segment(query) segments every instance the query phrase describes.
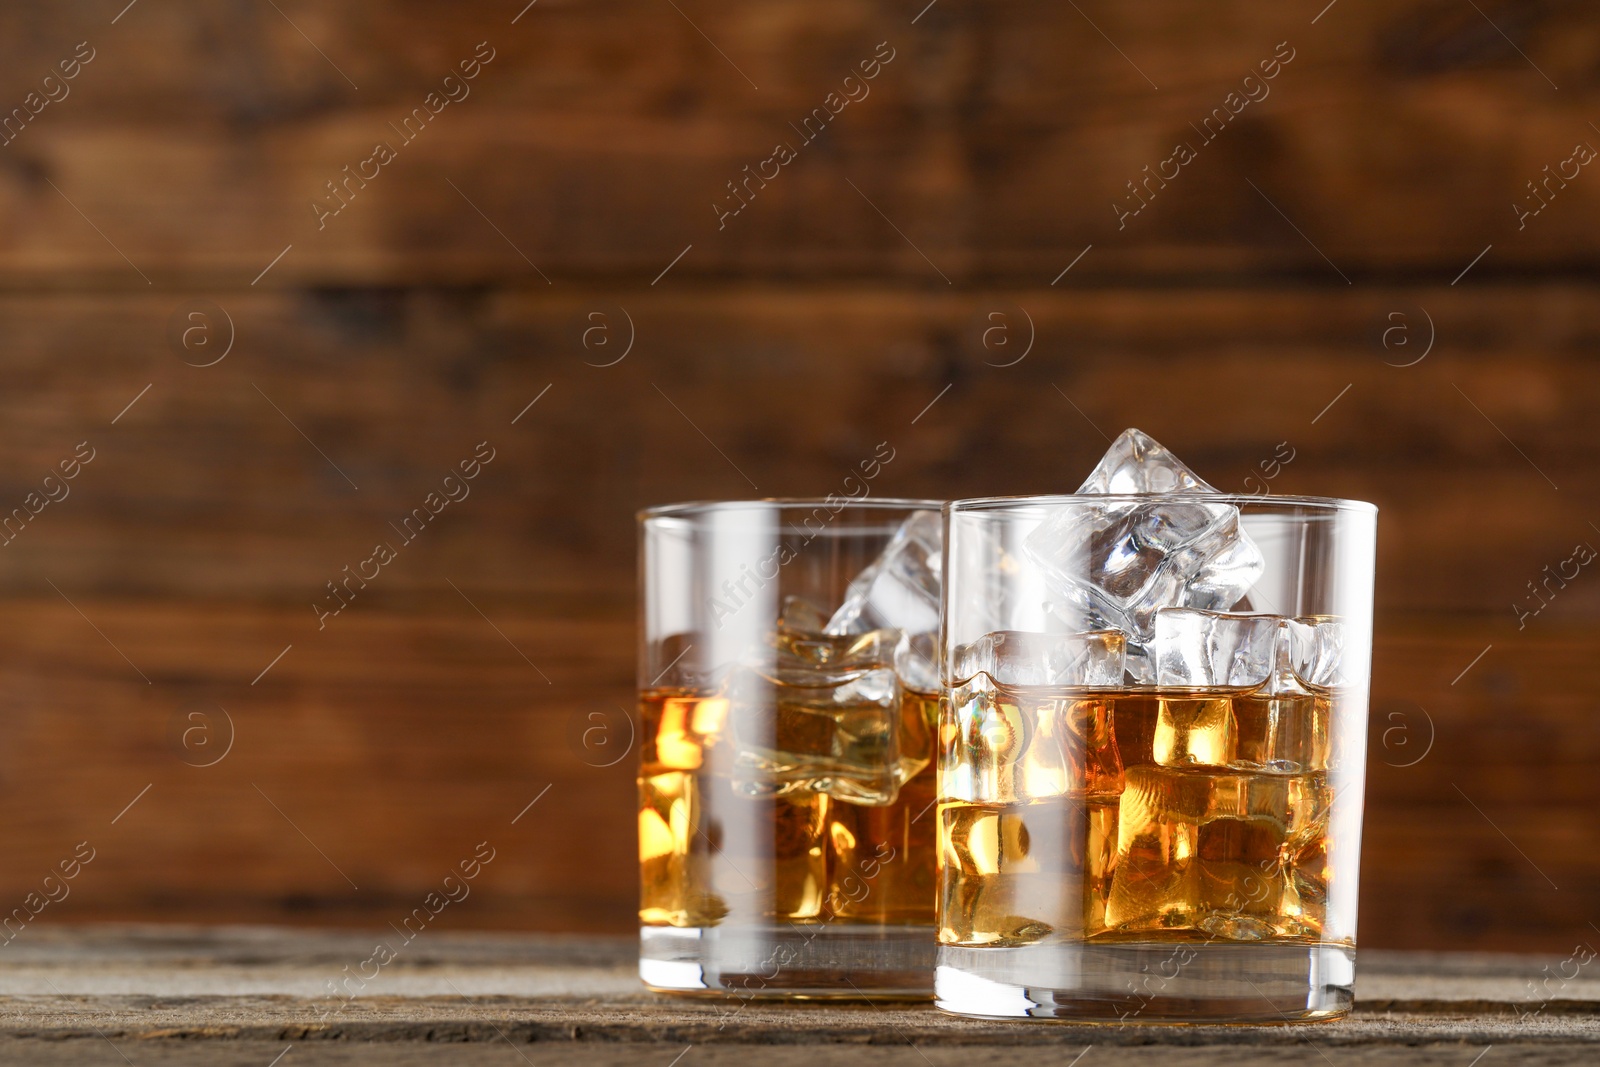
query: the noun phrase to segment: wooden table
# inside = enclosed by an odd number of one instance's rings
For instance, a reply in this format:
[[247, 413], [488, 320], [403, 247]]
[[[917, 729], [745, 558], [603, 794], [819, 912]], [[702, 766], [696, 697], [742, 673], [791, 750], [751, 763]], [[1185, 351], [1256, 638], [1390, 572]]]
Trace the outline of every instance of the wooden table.
[[[1348, 1021], [1310, 1026], [1182, 1027], [1009, 1024], [958, 1020], [921, 1005], [762, 1005], [670, 998], [646, 993], [637, 983], [631, 939], [424, 933], [386, 965], [364, 995], [348, 1001], [326, 996], [327, 983], [371, 957], [374, 934], [273, 929], [130, 926], [29, 927], [0, 954], [0, 1063], [297, 1065], [311, 1063], [621, 1064], [661, 1067], [756, 1063], [763, 1067], [849, 1062], [891, 1067], [1041, 1063], [1095, 1067], [1112, 1063], [1176, 1065], [1282, 1063], [1343, 1067], [1370, 1064], [1594, 1064], [1600, 1054], [1600, 968], [1583, 967], [1573, 980], [1560, 980], [1559, 960], [1514, 956], [1362, 952], [1356, 1012]], [[1528, 983], [1549, 977], [1548, 990], [1534, 997]]]

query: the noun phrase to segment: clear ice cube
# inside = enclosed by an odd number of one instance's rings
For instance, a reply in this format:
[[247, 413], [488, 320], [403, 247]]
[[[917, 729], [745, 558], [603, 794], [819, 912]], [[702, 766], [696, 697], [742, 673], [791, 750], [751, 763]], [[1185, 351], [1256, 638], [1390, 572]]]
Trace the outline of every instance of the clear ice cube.
[[[1025, 552], [1040, 566], [1067, 608], [1054, 611], [1061, 616], [1076, 613], [1096, 628], [1120, 629], [1128, 636], [1127, 669], [1136, 682], [1153, 682], [1156, 669], [1150, 654], [1156, 616], [1162, 608], [1185, 607], [1222, 611], [1234, 607], [1264, 572], [1264, 557], [1240, 526], [1238, 507], [1204, 499], [1215, 491], [1154, 440], [1132, 428], [1121, 435], [1079, 490], [1080, 495], [1133, 494], [1152, 496], [1148, 502], [1121, 500], [1098, 505], [1077, 503], [1050, 516], [1025, 540]], [[1183, 494], [1162, 501], [1162, 494]]]
[[895, 669], [903, 684], [912, 690], [923, 693], [937, 693], [940, 688], [937, 641], [937, 631], [927, 633], [903, 633], [896, 646], [893, 660]]
[[1316, 857], [1326, 836], [1330, 792], [1322, 775], [1202, 774], [1146, 767], [1128, 769], [1121, 802], [1117, 860], [1105, 916], [1106, 927], [1126, 934], [1193, 929], [1217, 939], [1252, 941], [1275, 936], [1314, 937], [1320, 932], [1323, 914]]
[[1072, 795], [1086, 795], [1119, 790], [1121, 769], [1112, 737], [1108, 703], [1103, 696], [1061, 690], [1119, 686], [1124, 676], [1124, 635], [1115, 630], [1066, 635], [998, 630], [956, 650], [952, 669], [958, 681], [951, 691], [947, 719], [960, 741], [947, 749], [947, 760], [941, 767], [941, 792], [945, 797], [985, 803], [1006, 803]]
[[1329, 616], [1307, 616], [1289, 620], [1288, 624], [1290, 668], [1301, 683], [1313, 689], [1324, 689], [1343, 684], [1341, 665], [1345, 636], [1343, 623], [1339, 619]]
[[897, 796], [898, 726], [900, 687], [892, 669], [880, 667], [833, 672], [813, 671], [782, 678], [747, 669], [734, 673], [728, 685], [734, 754], [731, 770], [735, 792], [752, 797], [770, 797], [810, 791], [864, 803], [889, 803]]
[[1265, 614], [1233, 614], [1182, 608], [1167, 608], [1156, 613], [1153, 647], [1157, 685], [1170, 686], [1255, 688], [1269, 680], [1276, 664], [1284, 618]]
[[827, 634], [840, 635], [890, 628], [900, 631], [903, 638], [895, 653], [894, 663], [906, 685], [921, 692], [938, 691], [939, 679], [935, 646], [939, 623], [942, 558], [942, 525], [938, 512], [916, 511], [903, 522], [881, 554], [850, 583], [844, 601], [825, 626]]
[[1077, 490], [1077, 494], [1121, 495], [1181, 492], [1216, 492], [1214, 488], [1201, 479], [1166, 448], [1138, 429], [1131, 428], [1124, 431], [1111, 445], [1094, 470]]
[[941, 865], [948, 871], [960, 871], [960, 876], [942, 878], [941, 943], [971, 946], [1012, 947], [1034, 944], [1049, 938], [1080, 938], [1095, 865], [1115, 847], [1115, 809], [1074, 799], [1054, 798], [1040, 802], [999, 805], [952, 805], [941, 811]]
[[1055, 686], [1115, 686], [1121, 683], [1124, 672], [1125, 638], [1121, 631], [1109, 630], [1074, 634], [1055, 634], [1002, 631], [986, 634], [977, 641], [956, 649], [954, 669], [958, 682], [965, 682], [981, 672], [1002, 685]]
[[932, 760], [933, 747], [928, 699], [906, 690], [892, 664], [905, 637], [891, 628], [841, 636], [780, 628], [771, 638], [771, 661], [760, 668], [745, 666], [733, 670], [723, 691], [732, 749], [731, 775], [735, 792], [752, 798], [818, 793], [862, 804], [892, 804], [901, 787]]
[[1211, 699], [1163, 698], [1154, 743], [1155, 762], [1169, 766], [1205, 765], [1288, 773], [1326, 768], [1330, 686], [1336, 682], [1343, 635], [1342, 624], [1331, 617], [1290, 618], [1260, 614], [1207, 612], [1189, 609], [1166, 609], [1158, 614], [1154, 646], [1158, 685], [1185, 688], [1225, 687], [1239, 691]]
[[948, 747], [940, 771], [940, 794], [943, 799], [1005, 804], [1066, 796], [1114, 798], [1122, 787], [1122, 762], [1112, 731], [1111, 700], [1104, 694], [1042, 691], [1032, 686], [1013, 687], [997, 684], [984, 672], [952, 690], [944, 722], [953, 732], [958, 742]]
[[942, 540], [942, 531], [938, 512], [916, 511], [903, 522], [881, 554], [851, 582], [843, 602], [824, 628], [831, 634], [846, 634], [891, 627], [909, 633], [928, 633], [938, 630]]
[[772, 650], [771, 670], [775, 679], [786, 684], [803, 685], [837, 685], [862, 670], [889, 666], [899, 635], [895, 630], [873, 630], [855, 634], [833, 635], [819, 632], [781, 628], [768, 639]]
[[1344, 636], [1341, 620], [1326, 615], [1291, 618], [1267, 614], [1218, 612], [1183, 608], [1166, 608], [1157, 612], [1152, 646], [1157, 684], [1168, 686], [1216, 686], [1264, 689], [1268, 694], [1329, 689], [1338, 683]]

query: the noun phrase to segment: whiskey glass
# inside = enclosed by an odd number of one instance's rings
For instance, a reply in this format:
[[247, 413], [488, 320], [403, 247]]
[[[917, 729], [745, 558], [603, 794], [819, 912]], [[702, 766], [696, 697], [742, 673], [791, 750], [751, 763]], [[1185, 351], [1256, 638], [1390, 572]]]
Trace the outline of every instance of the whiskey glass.
[[939, 501], [835, 498], [692, 503], [641, 512], [639, 844], [641, 865], [641, 979], [654, 990], [742, 997], [929, 997], [934, 963], [934, 737], [939, 694], [937, 655], [942, 526]]
[[[941, 1009], [969, 1016], [1127, 1022], [1277, 1022], [1336, 1018], [1351, 1010], [1370, 663], [1376, 511], [1370, 504], [1321, 498], [1172, 493], [961, 500], [947, 505], [939, 772], [939, 942], [935, 1000]], [[1255, 576], [1218, 597], [1211, 573]], [[1183, 540], [1191, 528], [1217, 531], [1211, 545]]]

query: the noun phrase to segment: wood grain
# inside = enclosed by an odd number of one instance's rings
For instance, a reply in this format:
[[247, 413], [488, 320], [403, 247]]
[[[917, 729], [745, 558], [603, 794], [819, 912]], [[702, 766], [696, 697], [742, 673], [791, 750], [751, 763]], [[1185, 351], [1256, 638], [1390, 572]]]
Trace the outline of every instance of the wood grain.
[[[114, 28], [87, 2], [16, 16], [14, 99], [87, 35], [97, 57], [6, 149], [0, 176], [0, 276], [14, 284], [109, 285], [249, 283], [285, 246], [295, 246], [263, 284], [391, 284], [628, 277], [644, 285], [690, 243], [675, 278], [896, 276], [932, 287], [954, 281], [1044, 285], [1091, 242], [1084, 278], [1294, 277], [1321, 286], [1422, 276], [1445, 284], [1491, 243], [1477, 278], [1594, 267], [1585, 234], [1600, 220], [1600, 183], [1583, 172], [1548, 191], [1549, 208], [1521, 225], [1513, 206], [1592, 130], [1600, 38], [1590, 11], [1575, 1], [1484, 5], [1483, 15], [1434, 0], [1326, 13], [1225, 3], [1198, 19], [1185, 5], [1158, 2], [1133, 19], [1109, 5], [1016, 4], [980, 13], [942, 4], [917, 21], [892, 5], [778, 4], [760, 18], [726, 1], [695, 4], [693, 13], [636, 0], [594, 14], [581, 4], [542, 5], [511, 26], [506, 4], [374, 7], [353, 1], [254, 13], [192, 4], [130, 13]], [[311, 203], [390, 131], [483, 40], [497, 56], [373, 181], [351, 190], [349, 208], [320, 227]], [[810, 145], [792, 131], [883, 42], [896, 56]], [[711, 206], [782, 140], [800, 154], [724, 227]], [[1182, 141], [1197, 155], [1123, 226], [1114, 206]], [[1236, 91], [1259, 95], [1208, 141], [1196, 129]], [[1280, 47], [1295, 58], [1256, 90], [1244, 85]]]
[[[1599, 486], [1587, 409], [1600, 384], [1589, 350], [1600, 301], [1582, 287], [1515, 287], [1468, 294], [1440, 287], [1349, 294], [1023, 290], [925, 296], [889, 287], [703, 289], [689, 294], [523, 290], [494, 294], [328, 292], [224, 296], [237, 341], [225, 361], [204, 369], [187, 366], [167, 347], [167, 321], [187, 296], [0, 296], [0, 325], [12, 347], [0, 374], [8, 418], [0, 422], [0, 505], [7, 514], [82, 440], [99, 450], [71, 489], [1, 550], [12, 558], [0, 586], [15, 592], [88, 589], [121, 595], [187, 595], [309, 607], [341, 569], [363, 557], [485, 440], [497, 456], [362, 598], [393, 606], [417, 591], [455, 596], [446, 582], [500, 596], [539, 594], [623, 608], [632, 600], [633, 511], [646, 505], [698, 497], [825, 494], [882, 440], [896, 449], [879, 491], [916, 497], [1069, 491], [1121, 427], [1144, 426], [1226, 491], [1260, 489], [1258, 464], [1287, 441], [1295, 456], [1270, 489], [1372, 499], [1382, 510], [1380, 606], [1388, 612], [1474, 611], [1510, 622], [1529, 583], [1595, 533], [1584, 501]], [[1575, 580], [1537, 620], [1585, 619], [1600, 605], [1600, 585]], [[1412, 347], [1383, 348], [1386, 328], [1411, 329]], [[1424, 312], [1433, 320], [1434, 352], [1414, 367], [1385, 366], [1420, 356], [1430, 333]], [[1010, 348], [981, 338], [999, 320]]]
[[123, 1055], [161, 1064], [270, 1062], [272, 1056], [336, 1063], [382, 1060], [397, 1064], [546, 1062], [657, 1066], [685, 1053], [713, 1063], [747, 1062], [753, 1054], [776, 1064], [831, 1062], [1004, 1064], [1022, 1057], [1092, 1055], [1107, 1063], [1273, 1063], [1304, 1056], [1354, 1064], [1455, 1064], [1484, 1047], [1554, 1065], [1590, 1063], [1596, 1032], [1594, 981], [1586, 976], [1561, 984], [1559, 1000], [1530, 1000], [1528, 981], [1559, 965], [1560, 957], [1364, 953], [1355, 1011], [1348, 1019], [1311, 1026], [1053, 1026], [951, 1017], [923, 1004], [776, 1004], [657, 996], [636, 988], [629, 943], [619, 941], [440, 934], [420, 938], [339, 1014], [321, 1019], [320, 985], [383, 936], [258, 929], [130, 928], [60, 928], [24, 949], [0, 979], [0, 1055], [33, 1063], [83, 1062], [85, 1057]]

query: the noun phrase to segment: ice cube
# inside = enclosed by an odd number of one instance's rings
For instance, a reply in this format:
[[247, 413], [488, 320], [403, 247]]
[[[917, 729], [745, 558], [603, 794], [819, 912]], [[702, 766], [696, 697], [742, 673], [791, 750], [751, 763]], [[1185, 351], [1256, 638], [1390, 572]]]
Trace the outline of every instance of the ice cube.
[[803, 685], [836, 684], [846, 681], [853, 671], [889, 666], [900, 635], [892, 630], [875, 630], [855, 634], [831, 635], [818, 632], [794, 631], [781, 628], [769, 638], [774, 654], [771, 668], [777, 680]]
[[1151, 754], [1158, 766], [1181, 768], [1192, 767], [1226, 767], [1235, 763], [1238, 746], [1238, 725], [1232, 700], [1224, 696], [1216, 698], [1162, 697], [1158, 702], [1158, 716], [1152, 736]]
[[1165, 606], [1223, 610], [1235, 606], [1265, 569], [1263, 558], [1238, 525], [1238, 508], [1230, 505], [1191, 499], [1148, 503], [1122, 502], [1065, 508], [1049, 518], [1025, 540], [1026, 549], [1067, 604], [1096, 628], [1114, 628], [1126, 632], [1139, 681], [1148, 681], [1145, 652], [1154, 635], [1155, 614]]
[[667, 635], [654, 645], [650, 654], [652, 665], [651, 670], [660, 667], [648, 688], [667, 690], [677, 689], [692, 690], [707, 685], [709, 673], [697, 657], [689, 655], [698, 636], [687, 631]]
[[896, 655], [896, 664], [906, 684], [921, 691], [937, 691], [939, 684], [934, 636], [939, 626], [942, 556], [942, 525], [938, 512], [916, 510], [901, 525], [881, 554], [850, 583], [844, 601], [825, 626], [827, 634], [842, 635], [892, 627], [906, 638]]
[[1129, 768], [1119, 807], [1118, 849], [1104, 921], [1109, 931], [1149, 931], [1172, 927], [1191, 927], [1196, 919], [1191, 859], [1195, 850], [1196, 828], [1206, 809], [1210, 783], [1206, 778], [1147, 768]]
[[1063, 688], [1110, 687], [1122, 682], [1124, 636], [1116, 630], [1062, 635], [999, 630], [957, 650], [953, 668], [959, 680], [951, 695], [949, 719], [961, 737], [940, 774], [944, 796], [978, 802], [1003, 803], [1068, 795], [1115, 794], [1121, 787], [1121, 767], [1112, 737], [1107, 701], [1091, 694], [1062, 692]]
[[768, 797], [811, 792], [863, 804], [893, 804], [902, 786], [933, 760], [933, 697], [906, 689], [893, 665], [905, 638], [892, 628], [838, 636], [781, 628], [770, 636], [770, 661], [761, 667], [745, 666], [733, 670], [721, 696], [732, 744], [731, 772], [735, 791], [749, 797]]
[[1166, 448], [1138, 429], [1131, 428], [1124, 431], [1111, 445], [1094, 470], [1077, 491], [1078, 494], [1122, 495], [1179, 492], [1216, 492], [1213, 488], [1202, 480]]
[[1165, 687], [1195, 688], [1226, 687], [1241, 691], [1214, 697], [1163, 699], [1155, 746], [1157, 763], [1172, 766], [1194, 764], [1289, 773], [1326, 768], [1330, 707], [1329, 687], [1336, 678], [1343, 633], [1340, 621], [1329, 617], [1290, 618], [1260, 614], [1210, 612], [1187, 609], [1167, 609], [1158, 613], [1154, 646], [1158, 685]]
[[1080, 936], [1091, 892], [1086, 860], [1106, 850], [1106, 830], [1115, 828], [1103, 805], [1084, 806], [1080, 801], [1058, 799], [1026, 804], [988, 805], [951, 805], [941, 809], [941, 861], [947, 871], [960, 871], [960, 877], [942, 878], [941, 943], [993, 947], [1029, 945], [1051, 937]]
[[921, 693], [936, 694], [940, 688], [938, 661], [937, 631], [929, 633], [903, 633], [895, 647], [893, 662], [897, 674], [908, 689]]
[[1114, 798], [1122, 788], [1122, 763], [1112, 731], [1111, 702], [1104, 694], [1063, 693], [999, 686], [985, 672], [952, 690], [946, 722], [956, 737], [940, 770], [941, 798], [980, 803], [1008, 803], [1064, 796]]
[[942, 543], [941, 519], [936, 511], [915, 511], [901, 525], [881, 554], [851, 582], [844, 601], [825, 627], [829, 634], [856, 633], [872, 629], [890, 627], [911, 633], [935, 632], [938, 626]]
[[1153, 682], [1156, 670], [1149, 653], [1157, 612], [1163, 608], [1187, 607], [1218, 611], [1235, 607], [1264, 571], [1264, 557], [1240, 526], [1238, 507], [1204, 498], [1216, 492], [1154, 440], [1132, 428], [1121, 435], [1079, 490], [1079, 495], [1134, 494], [1152, 496], [1152, 500], [1073, 504], [1048, 517], [1023, 543], [1027, 555], [1042, 568], [1053, 590], [1065, 603], [1054, 610], [1055, 615], [1078, 615], [1097, 628], [1117, 628], [1128, 635], [1127, 669], [1136, 682]]
[[1110, 630], [1065, 635], [1011, 631], [999, 631], [985, 635], [977, 641], [956, 649], [954, 670], [959, 684], [983, 672], [1002, 685], [1059, 686], [1116, 686], [1122, 682], [1124, 671], [1125, 637], [1120, 631]]
[[1314, 690], [1331, 688], [1344, 682], [1340, 671], [1345, 635], [1343, 623], [1335, 617], [1325, 616], [1304, 616], [1288, 621], [1290, 668], [1301, 683]]
[[[731, 776], [734, 793], [749, 798], [824, 796], [866, 805], [892, 805], [903, 785], [932, 761], [935, 717], [928, 713], [930, 695], [938, 690], [934, 636], [938, 621], [936, 569], [930, 610], [921, 601], [929, 526], [917, 516], [934, 517], [933, 536], [938, 537], [937, 516], [921, 511], [898, 530], [889, 548], [852, 584], [845, 604], [830, 621], [812, 602], [798, 596], [785, 597], [776, 628], [766, 636], [760, 652], [730, 670], [719, 694], [731, 753], [723, 758], [718, 771]], [[906, 626], [922, 626], [931, 618], [933, 631], [906, 630]]]
[[751, 669], [738, 670], [730, 680], [728, 691], [734, 748], [732, 775], [735, 792], [754, 797], [780, 796], [800, 792], [824, 793], [843, 799], [872, 804], [891, 803], [898, 796], [901, 689], [894, 671], [885, 665], [841, 667], [831, 669], [779, 670], [770, 675]]
[[1153, 649], [1157, 684], [1164, 686], [1225, 687], [1253, 688], [1268, 681], [1276, 665], [1284, 619], [1274, 615], [1241, 613], [1234, 614], [1182, 608], [1169, 608], [1156, 612]]
[[1216, 686], [1251, 688], [1265, 686], [1268, 693], [1330, 689], [1340, 681], [1339, 670], [1344, 640], [1343, 622], [1331, 616], [1282, 617], [1268, 614], [1219, 612], [1184, 608], [1167, 608], [1156, 612], [1153, 646], [1157, 685]]
[[1317, 936], [1324, 914], [1316, 893], [1315, 858], [1326, 840], [1328, 795], [1325, 779], [1318, 775], [1208, 774], [1145, 767], [1129, 769], [1120, 807], [1117, 861], [1105, 916], [1106, 929], [1126, 933], [1192, 929], [1222, 940], [1255, 940], [1275, 936]]
[[[948, 729], [952, 735], [944, 742], [947, 759], [942, 762], [939, 774], [940, 798], [976, 802], [1009, 802], [1026, 791], [1018, 788], [1017, 771], [1035, 728], [1027, 711], [1020, 706], [1014, 694], [999, 691], [989, 676], [980, 673], [952, 690], [949, 697]], [[946, 720], [941, 718], [941, 739], [946, 739]]]

